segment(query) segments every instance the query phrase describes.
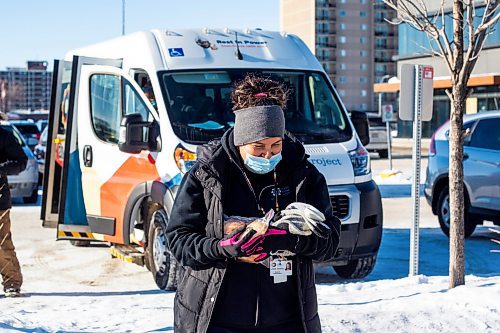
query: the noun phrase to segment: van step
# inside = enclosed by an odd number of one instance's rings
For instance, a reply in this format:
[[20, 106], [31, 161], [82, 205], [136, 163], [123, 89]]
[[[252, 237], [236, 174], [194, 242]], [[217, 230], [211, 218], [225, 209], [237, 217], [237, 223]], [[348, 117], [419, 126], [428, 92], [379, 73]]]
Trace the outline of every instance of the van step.
[[113, 258], [117, 258], [121, 260], [139, 265], [144, 267], [144, 254], [135, 248], [130, 246], [119, 245], [115, 245], [110, 248], [110, 253]]

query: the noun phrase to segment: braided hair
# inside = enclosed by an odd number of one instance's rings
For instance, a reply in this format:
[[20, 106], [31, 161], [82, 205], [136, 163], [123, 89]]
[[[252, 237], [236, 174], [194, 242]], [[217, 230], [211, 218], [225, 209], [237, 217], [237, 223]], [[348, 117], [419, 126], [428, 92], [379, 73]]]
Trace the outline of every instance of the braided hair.
[[231, 95], [233, 106], [233, 110], [237, 110], [251, 107], [277, 105], [284, 109], [285, 109], [291, 90], [283, 84], [268, 77], [260, 76], [249, 72], [242, 80], [235, 82], [233, 91]]

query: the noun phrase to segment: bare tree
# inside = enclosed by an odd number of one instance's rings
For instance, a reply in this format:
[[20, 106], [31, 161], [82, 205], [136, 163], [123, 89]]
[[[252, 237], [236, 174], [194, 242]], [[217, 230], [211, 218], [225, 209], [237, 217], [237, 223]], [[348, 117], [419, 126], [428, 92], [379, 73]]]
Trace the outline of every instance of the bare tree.
[[0, 111], [6, 113], [10, 111], [11, 105], [17, 102], [21, 101], [24, 95], [24, 88], [21, 84], [17, 83], [10, 84], [5, 80], [0, 80]]
[[[464, 218], [463, 152], [463, 145], [466, 134], [463, 128], [463, 117], [468, 90], [467, 83], [483, 47], [486, 38], [491, 32], [499, 18], [498, 10], [500, 5], [498, 0], [442, 0], [437, 11], [430, 13], [424, 0], [383, 0], [384, 4], [398, 12], [398, 21], [394, 24], [407, 23], [415, 29], [426, 33], [429, 38], [430, 44], [429, 50], [432, 55], [443, 58], [450, 74], [452, 84], [451, 91], [446, 91], [451, 103], [450, 123], [451, 127], [449, 138], [450, 145], [449, 154], [450, 159], [449, 172], [450, 214], [450, 264], [449, 268], [450, 280], [450, 288], [465, 284]], [[446, 22], [446, 16], [451, 16], [453, 23], [453, 36], [447, 35]]]

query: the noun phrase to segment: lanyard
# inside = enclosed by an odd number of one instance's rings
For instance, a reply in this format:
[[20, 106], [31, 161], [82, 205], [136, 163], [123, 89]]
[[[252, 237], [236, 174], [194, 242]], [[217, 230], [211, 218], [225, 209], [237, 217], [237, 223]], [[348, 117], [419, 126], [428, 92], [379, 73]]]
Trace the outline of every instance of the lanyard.
[[[273, 173], [273, 179], [274, 183], [272, 186], [274, 187], [275, 205], [275, 209], [274, 207], [275, 213], [278, 213], [280, 210], [278, 199], [278, 190], [277, 177], [277, 173], [275, 169]], [[263, 189], [262, 189], [259, 195], [259, 197], [257, 201], [257, 205], [260, 212], [264, 215], [266, 214], [266, 212], [260, 204], [260, 199], [263, 192], [268, 186]]]

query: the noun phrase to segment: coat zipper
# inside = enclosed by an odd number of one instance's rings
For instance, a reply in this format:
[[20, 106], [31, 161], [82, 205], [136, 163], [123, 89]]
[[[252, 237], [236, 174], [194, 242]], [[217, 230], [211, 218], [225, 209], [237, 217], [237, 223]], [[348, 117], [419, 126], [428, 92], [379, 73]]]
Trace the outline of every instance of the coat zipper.
[[[257, 210], [260, 212], [262, 211], [255, 192], [248, 177], [242, 168], [233, 160], [231, 156], [229, 156], [230, 161], [235, 164], [240, 171], [243, 175], [246, 182], [254, 197], [257, 206]], [[259, 305], [260, 299], [260, 273], [261, 272], [257, 271], [258, 276], [257, 283], [258, 283], [257, 288], [256, 309], [254, 327], [258, 327], [260, 323], [260, 309]]]

